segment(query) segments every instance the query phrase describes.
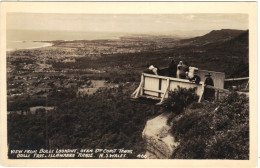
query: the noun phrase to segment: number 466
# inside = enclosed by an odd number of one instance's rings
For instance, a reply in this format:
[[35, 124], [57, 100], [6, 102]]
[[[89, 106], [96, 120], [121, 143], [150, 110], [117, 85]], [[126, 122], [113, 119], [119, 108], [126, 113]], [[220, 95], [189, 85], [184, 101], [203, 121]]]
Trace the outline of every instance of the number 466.
[[138, 158], [146, 159], [148, 157], [146, 155], [142, 154], [138, 154], [137, 157]]

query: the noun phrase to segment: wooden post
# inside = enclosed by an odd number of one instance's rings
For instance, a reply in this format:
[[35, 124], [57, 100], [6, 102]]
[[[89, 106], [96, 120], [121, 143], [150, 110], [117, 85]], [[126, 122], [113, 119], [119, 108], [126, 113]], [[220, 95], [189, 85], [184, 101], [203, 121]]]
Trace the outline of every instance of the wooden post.
[[136, 93], [139, 87], [131, 94], [131, 97], [133, 97]]
[[167, 93], [169, 89], [170, 83], [169, 76], [167, 79], [167, 83], [165, 91], [163, 94], [163, 95], [159, 103], [155, 104], [157, 105], [161, 105], [162, 104]]
[[139, 86], [137, 90], [136, 89], [136, 93], [134, 97], [134, 98], [138, 98], [139, 94], [140, 96], [140, 91], [142, 96], [143, 92], [143, 88], [144, 78], [144, 74], [142, 74], [141, 77], [141, 81]]
[[198, 102], [200, 103], [201, 100], [204, 92], [204, 81], [202, 84], [202, 88], [200, 96]]
[[137, 89], [136, 93], [135, 94], [134, 98], [138, 98], [140, 91], [141, 86], [140, 85]]
[[140, 94], [142, 97], [143, 93], [144, 89], [143, 91], [144, 85], [144, 74], [142, 73], [141, 77], [140, 90]]
[[[159, 86], [158, 90], [161, 90], [162, 80], [163, 79], [159, 78]], [[161, 97], [161, 93], [159, 91], [158, 95], [159, 99]]]
[[245, 88], [245, 90], [248, 89], [249, 83], [249, 79], [248, 82]]
[[142, 89], [142, 93], [141, 94], [143, 94], [143, 85], [144, 81], [143, 83], [144, 79], [144, 74], [142, 74], [141, 77], [141, 81], [138, 87], [131, 95], [132, 98], [138, 98], [138, 97], [140, 93], [141, 88]]

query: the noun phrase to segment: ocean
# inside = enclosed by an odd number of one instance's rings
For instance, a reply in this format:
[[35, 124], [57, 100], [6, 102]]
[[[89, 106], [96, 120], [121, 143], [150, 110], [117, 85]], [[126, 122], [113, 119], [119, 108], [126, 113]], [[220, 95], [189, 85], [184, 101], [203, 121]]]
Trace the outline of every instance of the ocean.
[[43, 47], [52, 45], [46, 41], [64, 40], [68, 41], [75, 40], [92, 40], [111, 39], [121, 39], [119, 38], [126, 35], [129, 33], [124, 33], [102, 32], [86, 32], [80, 31], [82, 32], [76, 31], [59, 31], [39, 30], [7, 30], [7, 51], [9, 51], [21, 49], [27, 49]]

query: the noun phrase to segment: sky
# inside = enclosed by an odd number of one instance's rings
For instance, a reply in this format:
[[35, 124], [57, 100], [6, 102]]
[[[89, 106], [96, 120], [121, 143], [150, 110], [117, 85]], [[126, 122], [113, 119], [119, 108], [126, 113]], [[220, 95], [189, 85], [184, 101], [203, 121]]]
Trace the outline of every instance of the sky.
[[244, 14], [164, 14], [107, 14], [70, 14], [26, 13], [7, 13], [7, 29], [36, 30], [74, 31], [85, 31], [108, 32], [118, 32], [141, 33], [160, 33], [185, 32], [190, 32], [214, 30], [227, 29], [239, 29], [244, 30], [248, 29], [248, 15]]

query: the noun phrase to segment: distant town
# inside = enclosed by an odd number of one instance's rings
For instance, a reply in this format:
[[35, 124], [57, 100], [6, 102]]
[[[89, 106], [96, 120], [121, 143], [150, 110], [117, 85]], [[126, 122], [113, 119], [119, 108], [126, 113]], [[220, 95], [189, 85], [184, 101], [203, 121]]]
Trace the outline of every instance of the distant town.
[[[170, 48], [178, 41], [174, 38], [155, 36], [140, 35], [140, 36], [123, 37], [118, 40], [104, 40], [82, 41], [47, 41], [52, 44], [52, 46], [35, 49], [28, 49], [11, 51], [7, 52], [7, 65], [8, 87], [7, 92], [9, 103], [11, 103], [14, 97], [31, 97], [46, 98], [50, 93], [61, 90], [58, 88], [73, 88], [76, 92], [84, 94], [88, 93], [91, 94], [101, 87], [107, 87], [118, 86], [116, 85], [109, 85], [107, 80], [101, 77], [102, 81], [92, 80], [91, 79], [95, 78], [109, 71], [112, 67], [106, 66], [108, 67], [88, 68], [77, 68], [77, 63], [76, 59], [83, 58], [89, 59], [89, 61], [98, 59], [107, 55], [137, 53], [149, 51], [154, 51], [163, 48]], [[66, 65], [73, 65], [68, 67], [59, 68], [59, 64]], [[22, 111], [19, 108], [15, 110]]]

